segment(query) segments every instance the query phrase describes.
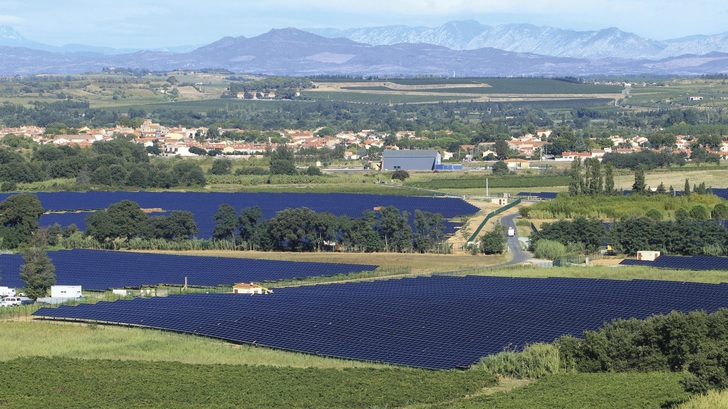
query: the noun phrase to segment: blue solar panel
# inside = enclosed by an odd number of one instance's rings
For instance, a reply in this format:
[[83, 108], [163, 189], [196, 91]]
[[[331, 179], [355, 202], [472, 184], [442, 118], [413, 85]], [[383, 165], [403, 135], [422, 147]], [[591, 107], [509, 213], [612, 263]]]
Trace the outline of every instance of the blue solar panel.
[[699, 270], [728, 270], [728, 258], [724, 257], [706, 256], [694, 256], [690, 257], [684, 256], [661, 256], [653, 261], [638, 260], [632, 259], [625, 259], [620, 262], [621, 265], [636, 265], [660, 268]]
[[[354, 194], [261, 193], [181, 192], [42, 192], [37, 194], [45, 211], [92, 210], [105, 209], [110, 205], [125, 200], [130, 200], [139, 204], [142, 208], [161, 209], [165, 211], [180, 210], [192, 212], [199, 229], [198, 238], [210, 238], [214, 229], [213, 217], [221, 204], [229, 204], [239, 211], [246, 207], [260, 206], [264, 218], [272, 218], [278, 212], [287, 208], [306, 207], [318, 212], [328, 212], [338, 216], [361, 217], [363, 211], [385, 206], [394, 206], [401, 210], [409, 212], [412, 218], [416, 209], [436, 213], [441, 213], [446, 219], [476, 213], [480, 209], [460, 199], [454, 198], [397, 196]], [[40, 222], [41, 226], [49, 226], [58, 222], [63, 228], [73, 223], [85, 231], [85, 218], [91, 213], [73, 213], [61, 215], [52, 214], [43, 216]], [[0, 194], [0, 201], [4, 200], [12, 194]]]
[[654, 314], [665, 314], [674, 310], [686, 312], [696, 310], [711, 312], [728, 305], [728, 285], [637, 280], [633, 281], [559, 278], [448, 277], [433, 277], [278, 289], [271, 295], [247, 296], [225, 294], [174, 296], [165, 298], [143, 299], [40, 310], [34, 315], [140, 325], [313, 354], [436, 369], [468, 367], [484, 356], [500, 352], [506, 347], [517, 348], [536, 342], [551, 342], [563, 334], [581, 335], [584, 330], [595, 330], [616, 318], [646, 318]]
[[527, 197], [533, 197], [538, 198], [544, 200], [548, 200], [555, 199], [559, 193], [555, 192], [520, 192], [516, 195], [518, 196]]
[[[374, 265], [301, 262], [235, 258], [190, 256], [92, 250], [63, 250], [65, 251], [47, 252], [56, 268], [57, 283], [63, 285], [82, 285], [84, 289], [94, 290], [162, 284], [183, 285], [186, 277], [189, 286], [203, 286], [231, 285], [238, 282], [257, 282], [318, 276], [328, 276], [353, 272], [372, 271], [378, 267]], [[16, 254], [0, 255], [0, 285], [19, 288], [24, 285], [19, 276], [20, 266], [23, 262], [21, 256]]]

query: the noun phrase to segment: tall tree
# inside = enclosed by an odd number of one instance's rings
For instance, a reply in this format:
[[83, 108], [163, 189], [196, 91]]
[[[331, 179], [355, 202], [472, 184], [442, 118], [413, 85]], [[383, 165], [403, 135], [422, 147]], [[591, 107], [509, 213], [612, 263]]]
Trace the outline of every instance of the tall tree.
[[409, 212], [402, 212], [394, 206], [387, 206], [381, 208], [379, 212], [379, 220], [377, 225], [377, 229], [384, 242], [386, 251], [399, 252], [403, 252], [408, 250], [412, 243], [412, 230], [408, 223]]
[[128, 200], [123, 201], [110, 205], [108, 209], [99, 211], [87, 217], [87, 233], [100, 242], [111, 241], [118, 239], [129, 239], [141, 236], [148, 231], [148, 218], [147, 214], [143, 212], [138, 203]]
[[609, 195], [613, 194], [615, 192], [614, 177], [614, 168], [612, 164], [608, 163], [605, 168], [605, 169], [604, 192]]
[[439, 250], [444, 237], [444, 218], [441, 213], [433, 213], [416, 209], [414, 215], [414, 223], [415, 227], [414, 236], [414, 247], [416, 251], [422, 252], [431, 251], [435, 249]]
[[21, 251], [24, 263], [20, 269], [20, 277], [25, 283], [24, 291], [28, 297], [37, 300], [38, 298], [46, 296], [50, 287], [56, 283], [55, 267], [43, 248], [47, 245], [47, 230], [38, 230], [31, 235], [30, 241]]
[[229, 204], [223, 203], [219, 207], [214, 217], [215, 224], [213, 232], [213, 238], [219, 240], [229, 240], [235, 243], [235, 233], [238, 228], [239, 220], [236, 210]]
[[684, 193], [687, 197], [688, 196], [691, 194], [691, 189], [689, 181], [690, 180], [686, 178], [685, 180], [684, 189]]
[[571, 163], [570, 172], [570, 180], [568, 188], [569, 195], [578, 195], [582, 193], [582, 188], [583, 182], [580, 169], [581, 167], [581, 158], [577, 158]]
[[646, 188], [645, 179], [645, 173], [643, 167], [638, 167], [635, 171], [635, 179], [632, 188], [634, 194], [641, 194], [645, 193]]

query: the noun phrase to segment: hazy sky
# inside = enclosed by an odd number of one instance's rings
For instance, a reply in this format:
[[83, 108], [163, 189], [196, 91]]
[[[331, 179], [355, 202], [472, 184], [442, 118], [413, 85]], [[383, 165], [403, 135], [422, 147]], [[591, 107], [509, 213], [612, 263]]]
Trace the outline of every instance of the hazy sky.
[[201, 1], [179, 0], [92, 0], [0, 0], [0, 25], [10, 25], [28, 39], [54, 45], [74, 43], [121, 48], [153, 48], [166, 46], [207, 44], [226, 36], [256, 36], [275, 28], [344, 28], [398, 25], [437, 27], [447, 21], [473, 19], [487, 25], [510, 23], [523, 23], [577, 30], [595, 30], [613, 27], [645, 37], [660, 40], [696, 34], [716, 34], [728, 31], [728, 2], [721, 0], [430, 0], [369, 0], [363, 1], [329, 0], [205, 0]]

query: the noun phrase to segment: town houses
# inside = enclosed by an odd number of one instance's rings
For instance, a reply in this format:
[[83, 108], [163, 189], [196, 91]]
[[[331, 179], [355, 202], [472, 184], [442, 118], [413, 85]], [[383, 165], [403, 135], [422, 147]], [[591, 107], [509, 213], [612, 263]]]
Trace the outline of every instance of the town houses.
[[[360, 160], [367, 157], [373, 147], [379, 152], [383, 149], [400, 149], [395, 143], [405, 139], [411, 142], [426, 142], [427, 138], [408, 131], [389, 133], [372, 130], [333, 132], [322, 133], [317, 130], [285, 130], [265, 133], [274, 136], [252, 141], [218, 137], [208, 140], [208, 128], [167, 127], [146, 119], [138, 128], [122, 127], [92, 129], [87, 127], [76, 130], [74, 134], [49, 135], [43, 127], [27, 126], [0, 129], [0, 138], [10, 134], [32, 139], [39, 144], [74, 145], [89, 148], [94, 142], [108, 140], [122, 136], [130, 138], [135, 142], [146, 147], [158, 147], [160, 156], [197, 156], [201, 149], [236, 158], [264, 155], [267, 150], [274, 149], [283, 142], [294, 151], [316, 149], [343, 149], [343, 159], [348, 160]], [[631, 153], [650, 148], [648, 137], [641, 135], [629, 137], [617, 135], [609, 136], [612, 147], [594, 148], [578, 152], [565, 150], [561, 155], [546, 155], [548, 139], [553, 131], [546, 129], [513, 137], [506, 141], [510, 152], [508, 157], [519, 160], [508, 164], [512, 169], [522, 169], [526, 167], [524, 160], [535, 161], [570, 161], [589, 158], [601, 159], [606, 153]], [[462, 144], [451, 152], [440, 146], [440, 152], [443, 160], [475, 161], [496, 159], [495, 141], [473, 144]], [[670, 150], [675, 153], [683, 152], [690, 156], [692, 137], [688, 135], [678, 135]], [[232, 134], [244, 134], [246, 130], [234, 129], [217, 129], [217, 135]], [[728, 142], [723, 142], [722, 147], [713, 151], [724, 159], [728, 157]]]

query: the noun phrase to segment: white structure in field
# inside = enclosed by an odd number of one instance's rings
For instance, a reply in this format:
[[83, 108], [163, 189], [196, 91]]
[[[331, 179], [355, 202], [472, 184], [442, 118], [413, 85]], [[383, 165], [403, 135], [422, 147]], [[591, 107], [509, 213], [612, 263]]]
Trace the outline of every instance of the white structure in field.
[[252, 283], [238, 283], [233, 286], [233, 294], [267, 294], [273, 292], [263, 287]]
[[661, 255], [660, 251], [638, 251], [637, 254], [637, 259], [639, 260], [650, 261], [654, 261]]
[[82, 285], [55, 285], [51, 287], [51, 298], [82, 298]]
[[14, 288], [10, 288], [5, 286], [0, 286], [0, 297], [13, 297], [16, 295], [16, 291]]

